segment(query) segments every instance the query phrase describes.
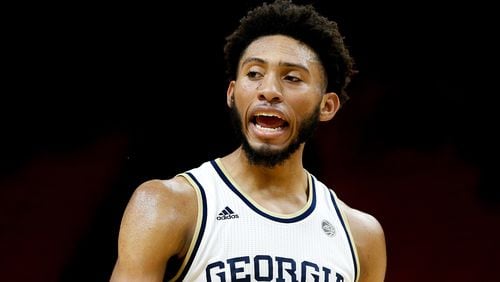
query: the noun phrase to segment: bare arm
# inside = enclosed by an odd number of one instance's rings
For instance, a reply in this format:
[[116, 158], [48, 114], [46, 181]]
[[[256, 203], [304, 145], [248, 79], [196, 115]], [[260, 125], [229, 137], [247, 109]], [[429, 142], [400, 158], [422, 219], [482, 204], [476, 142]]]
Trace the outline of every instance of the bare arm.
[[385, 237], [382, 227], [375, 217], [355, 209], [353, 209], [341, 202], [341, 206], [348, 220], [359, 258], [360, 268], [360, 277], [359, 282], [380, 282], [384, 281], [387, 261]]
[[167, 262], [172, 258], [181, 260], [185, 256], [193, 232], [197, 209], [195, 192], [183, 178], [175, 178], [168, 181], [167, 187], [159, 180], [148, 181], [138, 187], [131, 198], [124, 213], [121, 224], [118, 242], [118, 257], [110, 281], [163, 281]]

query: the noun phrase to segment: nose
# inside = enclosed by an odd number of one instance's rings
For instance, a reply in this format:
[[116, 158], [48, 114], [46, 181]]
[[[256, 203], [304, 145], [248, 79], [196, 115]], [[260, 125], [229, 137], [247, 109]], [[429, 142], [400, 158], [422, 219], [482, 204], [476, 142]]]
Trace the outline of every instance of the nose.
[[257, 88], [260, 101], [261, 100], [265, 100], [272, 103], [281, 102], [283, 97], [282, 92], [281, 84], [278, 76], [271, 74], [267, 74], [261, 81]]

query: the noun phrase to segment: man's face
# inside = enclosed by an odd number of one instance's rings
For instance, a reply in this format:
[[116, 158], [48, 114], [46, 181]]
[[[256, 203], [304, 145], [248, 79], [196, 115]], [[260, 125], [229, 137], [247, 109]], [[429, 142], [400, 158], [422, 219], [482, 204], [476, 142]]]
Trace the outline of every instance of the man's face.
[[243, 54], [240, 62], [236, 81], [231, 82], [228, 91], [228, 101], [237, 130], [242, 136], [243, 148], [251, 163], [271, 167], [281, 164], [300, 148], [313, 132], [319, 120], [325, 86], [323, 69], [314, 52], [305, 45], [289, 37], [278, 35], [260, 37], [250, 44]]

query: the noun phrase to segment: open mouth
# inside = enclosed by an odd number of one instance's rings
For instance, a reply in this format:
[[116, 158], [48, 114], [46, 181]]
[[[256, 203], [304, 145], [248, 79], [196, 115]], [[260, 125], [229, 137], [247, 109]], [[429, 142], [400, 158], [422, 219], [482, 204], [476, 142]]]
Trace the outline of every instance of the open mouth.
[[252, 117], [251, 122], [259, 129], [269, 131], [277, 131], [281, 130], [289, 125], [287, 121], [276, 115], [272, 114], [263, 113], [259, 113], [257, 114], [256, 114]]

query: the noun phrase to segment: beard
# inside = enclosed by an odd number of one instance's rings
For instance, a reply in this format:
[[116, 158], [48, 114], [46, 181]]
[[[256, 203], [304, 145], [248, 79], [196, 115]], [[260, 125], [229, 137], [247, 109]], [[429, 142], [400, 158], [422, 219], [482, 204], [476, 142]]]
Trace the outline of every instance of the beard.
[[236, 106], [234, 98], [231, 103], [230, 114], [231, 120], [236, 134], [242, 145], [243, 149], [251, 165], [258, 165], [270, 168], [283, 164], [293, 153], [297, 151], [301, 144], [305, 143], [313, 134], [317, 127], [319, 122], [319, 115], [320, 111], [319, 104], [299, 125], [299, 129], [297, 135], [288, 146], [280, 150], [274, 150], [267, 147], [259, 149], [255, 149], [249, 144], [248, 140], [243, 131], [243, 126], [241, 116]]

